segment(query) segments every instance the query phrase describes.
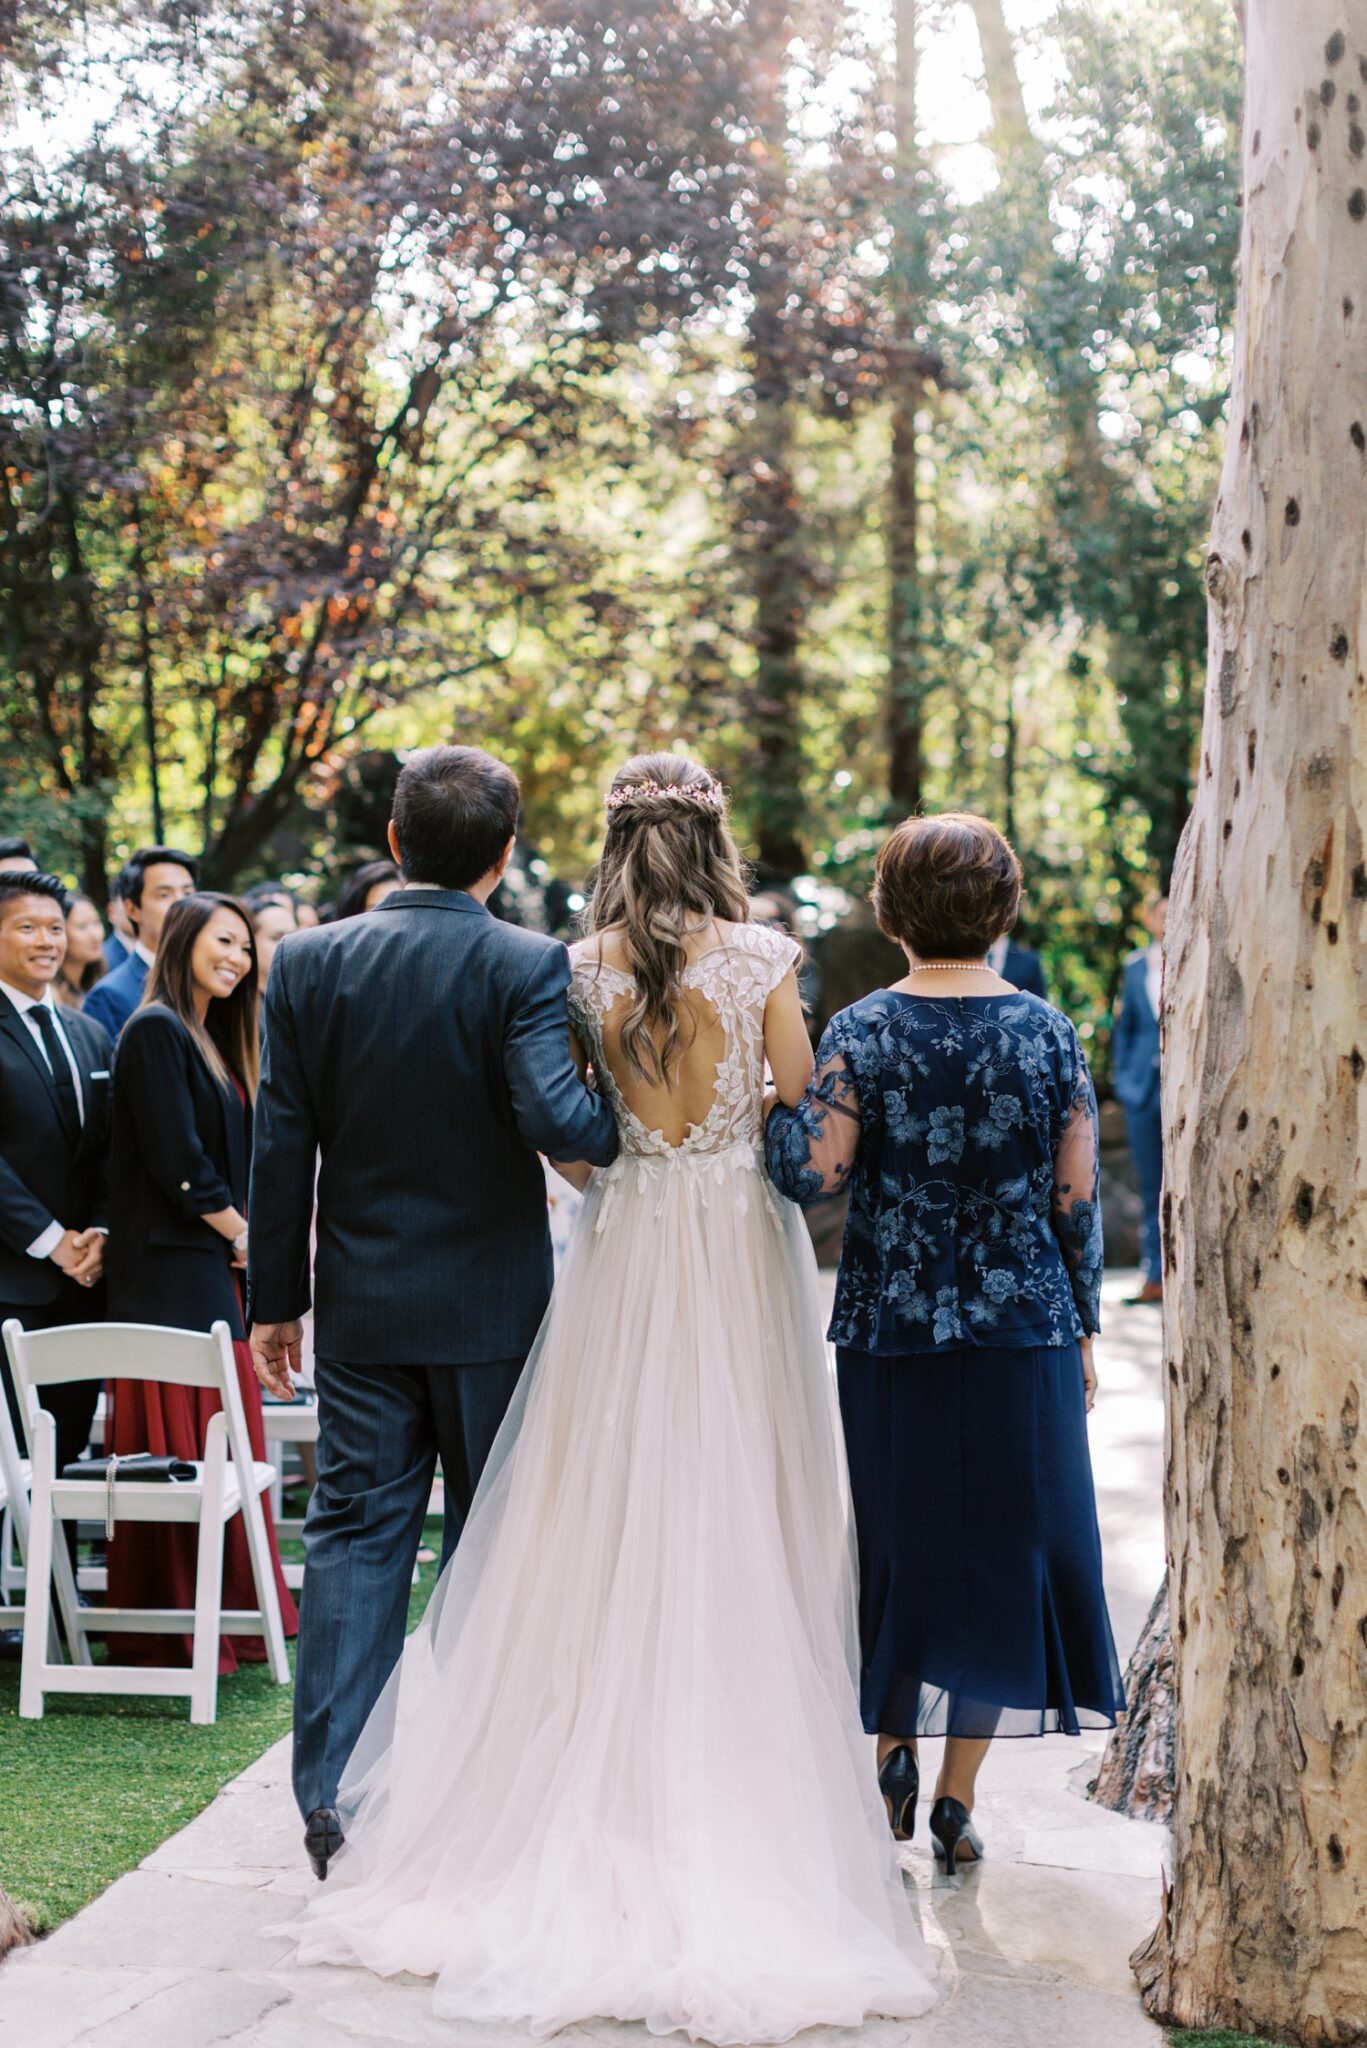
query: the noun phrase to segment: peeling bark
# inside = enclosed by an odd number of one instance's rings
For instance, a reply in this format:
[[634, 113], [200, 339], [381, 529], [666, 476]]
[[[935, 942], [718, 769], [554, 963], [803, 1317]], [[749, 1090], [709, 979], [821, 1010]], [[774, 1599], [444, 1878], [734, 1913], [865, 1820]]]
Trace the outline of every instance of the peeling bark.
[[1172, 1813], [1174, 1774], [1174, 1676], [1168, 1593], [1166, 1579], [1154, 1602], [1125, 1672], [1125, 1694], [1130, 1706], [1108, 1742], [1097, 1777], [1089, 1790], [1092, 1801], [1110, 1810], [1164, 1824]]
[[0, 1887], [0, 1959], [13, 1948], [31, 1944], [36, 1937], [26, 1918]]
[[1367, 1217], [1363, 1085], [1367, 1064], [1367, 690], [1367, 197], [1360, 110], [1367, 97], [1367, 0], [1248, 0], [1241, 297], [1229, 437], [1208, 559], [1209, 669], [1197, 803], [1179, 853], [1168, 932], [1164, 1111], [1168, 1142], [1165, 1212], [1169, 1437], [1166, 1489], [1178, 1709], [1173, 1885], [1158, 1930], [1134, 1960], [1150, 2011], [1189, 2027], [1229, 2027], [1288, 2043], [1367, 2044], [1367, 1482], [1357, 1441], [1367, 1360]]

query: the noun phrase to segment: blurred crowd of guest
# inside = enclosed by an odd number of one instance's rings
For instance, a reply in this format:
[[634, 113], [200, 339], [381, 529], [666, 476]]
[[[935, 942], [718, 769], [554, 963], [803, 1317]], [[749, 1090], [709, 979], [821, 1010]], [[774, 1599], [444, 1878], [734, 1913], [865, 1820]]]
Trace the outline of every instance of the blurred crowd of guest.
[[[394, 861], [369, 860], [345, 879], [335, 902], [318, 907], [281, 883], [257, 883], [241, 899], [201, 888], [197, 858], [169, 845], [140, 847], [110, 880], [107, 911], [44, 870], [27, 840], [0, 837], [0, 1320], [16, 1319], [28, 1330], [104, 1320], [191, 1329], [229, 1325], [254, 1456], [266, 1458], [261, 1391], [250, 1363], [244, 1310], [248, 1191], [262, 996], [280, 940], [325, 919], [362, 915], [403, 884]], [[108, 1386], [102, 1446], [107, 1453], [201, 1458], [217, 1397], [202, 1390], [119, 1380]], [[192, 1606], [197, 1541], [193, 1529], [129, 1523], [118, 1528], [107, 1549], [109, 1599], [122, 1607]], [[80, 1382], [45, 1394], [56, 1420], [58, 1470], [89, 1452], [100, 1388]], [[255, 1605], [245, 1533], [238, 1517], [226, 1532], [223, 1603], [231, 1609]], [[114, 1638], [110, 1651], [122, 1661], [165, 1661], [164, 1638]], [[259, 1638], [223, 1639], [219, 1672], [263, 1655]], [[7, 1360], [0, 1354], [5, 1399], [19, 1442], [25, 1437]], [[298, 1621], [270, 1531], [286, 1632]]]
[[[43, 871], [23, 841], [0, 842], [0, 1314], [31, 1330], [104, 1320], [203, 1330], [222, 1320], [229, 1326], [254, 1456], [266, 1459], [262, 1399], [247, 1347], [243, 1292], [263, 955], [303, 921], [300, 903], [281, 887], [255, 892], [253, 904], [200, 888], [196, 859], [171, 847], [140, 848], [113, 881], [108, 935], [95, 904]], [[217, 1397], [201, 1390], [117, 1380], [109, 1386], [103, 1450], [201, 1458]], [[193, 1605], [195, 1531], [129, 1522], [107, 1544], [110, 1602], [133, 1608]], [[59, 1470], [89, 1447], [99, 1388], [82, 1382], [44, 1396], [55, 1415]], [[256, 1605], [244, 1528], [237, 1517], [226, 1531], [223, 1601], [231, 1609]], [[110, 1649], [121, 1661], [165, 1661], [164, 1638], [115, 1640]], [[223, 1639], [219, 1671], [263, 1655], [259, 1638]], [[287, 1633], [298, 1623], [271, 1532], [278, 1587]], [[3, 1362], [5, 1397], [18, 1436], [25, 1434], [7, 1362]]]

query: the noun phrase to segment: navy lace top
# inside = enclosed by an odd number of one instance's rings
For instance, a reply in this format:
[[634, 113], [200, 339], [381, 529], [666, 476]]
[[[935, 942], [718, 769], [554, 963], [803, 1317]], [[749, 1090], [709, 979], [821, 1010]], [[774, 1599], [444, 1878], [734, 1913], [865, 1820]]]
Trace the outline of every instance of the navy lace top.
[[806, 1206], [850, 1189], [851, 1200], [829, 1336], [840, 1346], [881, 1355], [975, 1347], [1061, 1346], [1097, 1330], [1102, 1262], [1096, 1098], [1078, 1035], [1064, 1015], [1036, 996], [1020, 993], [969, 998], [921, 997], [883, 989], [836, 1015], [823, 1036], [813, 1080], [797, 1108], [778, 1105], [767, 1120], [766, 1153], [770, 1177], [784, 1194]]

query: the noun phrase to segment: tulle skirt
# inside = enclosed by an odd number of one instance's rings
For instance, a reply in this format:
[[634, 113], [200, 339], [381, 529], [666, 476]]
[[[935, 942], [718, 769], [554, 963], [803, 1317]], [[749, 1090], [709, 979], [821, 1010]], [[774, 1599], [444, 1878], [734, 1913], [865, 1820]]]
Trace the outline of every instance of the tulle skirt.
[[811, 2024], [855, 2025], [871, 2014], [910, 2018], [932, 2004], [931, 1968], [895, 1858], [858, 1709], [853, 1553], [838, 1415], [821, 1332], [814, 1262], [797, 1212], [774, 1196], [748, 1147], [720, 1155], [626, 1156], [595, 1180], [580, 1213], [549, 1313], [494, 1451], [460, 1546], [357, 1748], [341, 1792], [348, 1841], [293, 1932], [301, 1959], [433, 1976], [440, 2017], [517, 2022], [541, 2035], [592, 2016], [634, 2021], [719, 2044], [783, 2041]]

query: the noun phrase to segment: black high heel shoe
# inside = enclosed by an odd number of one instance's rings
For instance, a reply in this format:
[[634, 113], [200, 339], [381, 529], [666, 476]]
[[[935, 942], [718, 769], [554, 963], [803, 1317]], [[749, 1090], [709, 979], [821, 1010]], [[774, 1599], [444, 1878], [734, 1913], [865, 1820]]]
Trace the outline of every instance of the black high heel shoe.
[[910, 1841], [914, 1834], [916, 1810], [919, 1794], [919, 1768], [915, 1754], [909, 1745], [903, 1744], [888, 1753], [878, 1772], [878, 1782], [885, 1801], [893, 1834], [898, 1841]]
[[[929, 1823], [931, 1834], [948, 1875], [954, 1875], [961, 1864], [981, 1861], [985, 1852], [981, 1839], [972, 1825], [970, 1812], [960, 1801], [942, 1796], [933, 1803]], [[972, 1852], [970, 1857], [960, 1859], [959, 1844], [964, 1843]]]

